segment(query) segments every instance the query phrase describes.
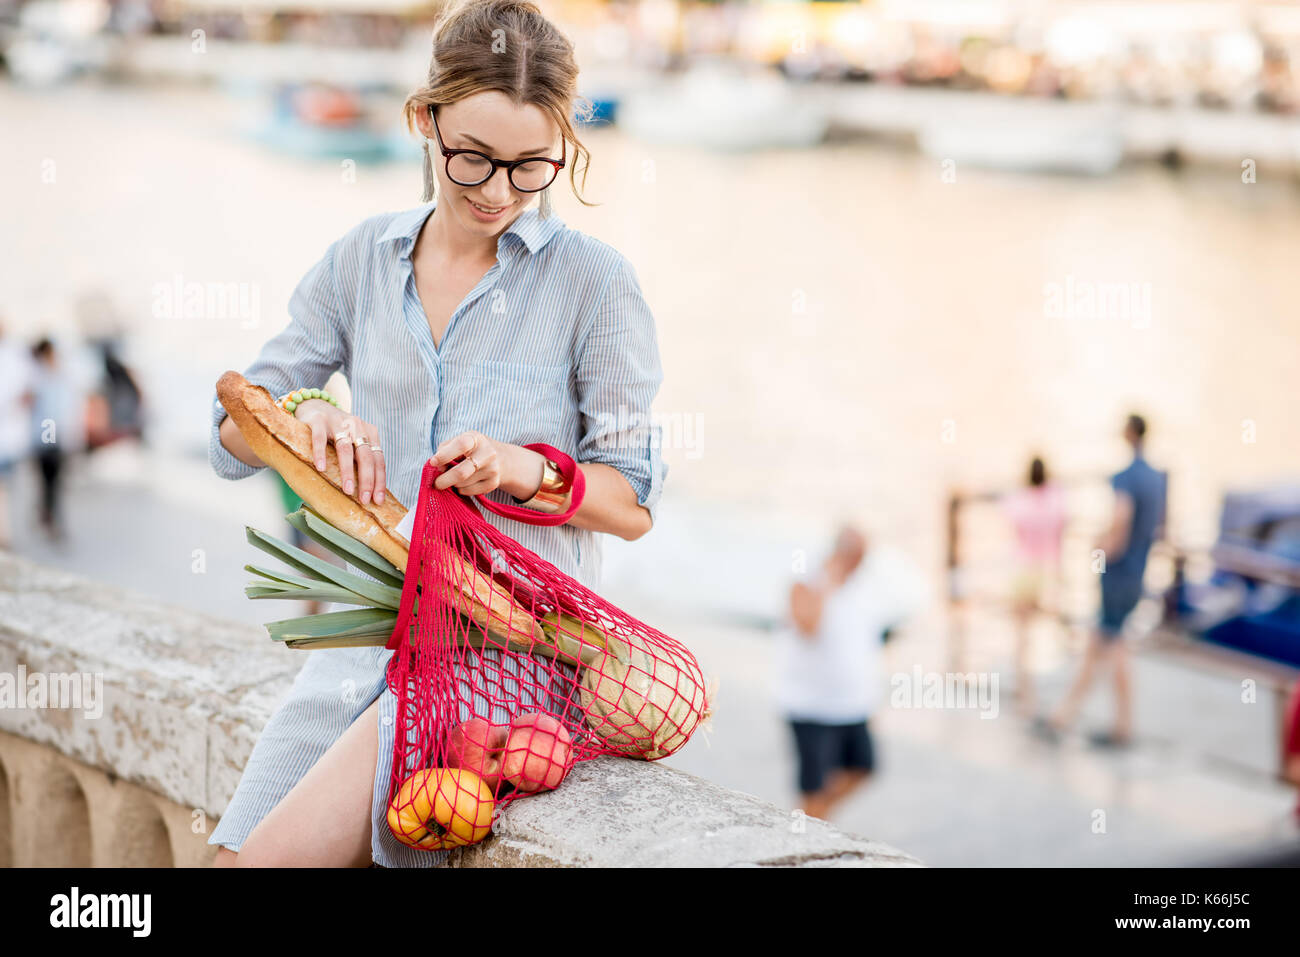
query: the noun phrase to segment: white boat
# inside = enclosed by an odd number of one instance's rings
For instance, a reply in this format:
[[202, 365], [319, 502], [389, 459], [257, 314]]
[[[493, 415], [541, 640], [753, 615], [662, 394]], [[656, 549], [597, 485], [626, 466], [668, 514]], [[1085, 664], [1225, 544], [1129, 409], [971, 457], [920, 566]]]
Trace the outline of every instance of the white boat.
[[808, 147], [823, 141], [830, 122], [826, 110], [799, 97], [786, 79], [774, 71], [708, 62], [675, 79], [659, 80], [655, 85], [628, 94], [619, 106], [616, 122], [634, 137], [656, 143], [693, 146], [724, 151], [743, 151], [774, 147]]
[[1125, 141], [1121, 123], [1110, 109], [1081, 108], [1065, 103], [1006, 102], [1005, 108], [955, 110], [948, 116], [928, 120], [917, 132], [918, 145], [929, 156], [957, 164], [1024, 172], [1057, 172], [1100, 176], [1114, 170], [1124, 157]]

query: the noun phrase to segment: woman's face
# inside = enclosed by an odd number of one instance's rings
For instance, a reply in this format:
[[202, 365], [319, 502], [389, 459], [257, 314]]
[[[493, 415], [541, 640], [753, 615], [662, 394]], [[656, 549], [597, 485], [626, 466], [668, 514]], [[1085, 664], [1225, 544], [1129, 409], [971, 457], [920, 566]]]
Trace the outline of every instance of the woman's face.
[[[559, 128], [552, 118], [535, 104], [517, 105], [500, 91], [485, 91], [437, 108], [437, 128], [447, 149], [473, 149], [499, 160], [509, 161], [526, 157], [561, 158], [561, 137]], [[454, 220], [473, 235], [488, 237], [502, 233], [541, 193], [517, 191], [512, 185], [505, 169], [497, 169], [488, 181], [476, 186], [460, 186], [448, 177], [446, 161], [438, 151], [434, 129], [427, 108], [416, 117], [419, 129], [430, 141], [430, 153], [439, 189], [439, 207], [446, 205]]]

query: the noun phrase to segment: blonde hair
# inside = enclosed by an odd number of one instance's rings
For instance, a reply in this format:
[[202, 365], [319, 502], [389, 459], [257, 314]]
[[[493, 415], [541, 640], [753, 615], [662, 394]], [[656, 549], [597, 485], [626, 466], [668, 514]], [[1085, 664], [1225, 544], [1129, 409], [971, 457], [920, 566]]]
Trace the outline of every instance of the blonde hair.
[[[584, 186], [591, 155], [577, 136], [571, 116], [577, 109], [576, 118], [588, 121], [592, 115], [591, 102], [577, 95], [578, 70], [571, 42], [528, 0], [452, 0], [441, 12], [433, 30], [432, 55], [426, 83], [408, 96], [403, 108], [408, 130], [416, 131], [416, 117], [431, 106], [449, 105], [474, 94], [491, 90], [505, 93], [516, 105], [536, 105], [555, 120], [565, 141], [572, 144], [569, 172], [573, 193], [583, 205], [594, 206], [582, 197], [577, 180], [578, 160], [583, 158], [582, 175]], [[425, 201], [432, 199], [434, 179], [427, 139], [425, 143]], [[550, 214], [549, 187], [542, 191], [540, 213], [544, 217]]]

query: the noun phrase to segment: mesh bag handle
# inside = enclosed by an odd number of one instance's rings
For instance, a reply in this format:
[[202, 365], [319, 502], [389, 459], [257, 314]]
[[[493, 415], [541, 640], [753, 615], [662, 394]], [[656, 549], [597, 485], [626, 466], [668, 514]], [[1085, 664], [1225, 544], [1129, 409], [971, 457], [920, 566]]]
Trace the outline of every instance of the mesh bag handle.
[[[559, 465], [566, 485], [572, 492], [570, 505], [564, 512], [549, 514], [527, 508], [490, 502], [480, 497], [461, 497], [466, 504], [478, 504], [497, 514], [533, 525], [550, 526], [562, 524], [575, 514], [585, 495], [585, 477], [574, 459], [547, 443], [533, 443], [523, 446], [545, 455]], [[409, 628], [418, 580], [418, 575], [406, 574], [403, 584], [403, 592], [397, 623], [385, 647], [389, 650], [396, 650]], [[417, 531], [411, 541], [408, 556], [408, 569], [420, 569], [425, 540], [418, 532], [426, 527], [426, 510], [430, 496], [420, 493], [417, 503], [414, 527]], [[427, 460], [423, 468], [420, 489], [430, 488], [444, 469]]]
[[520, 506], [496, 503], [477, 496], [476, 504], [498, 515], [536, 526], [555, 526], [565, 523], [576, 513], [585, 495], [585, 477], [574, 459], [551, 445], [544, 443], [532, 443], [521, 447], [538, 452], [559, 465], [563, 483], [558, 492], [572, 491], [570, 505], [564, 512], [546, 513]]

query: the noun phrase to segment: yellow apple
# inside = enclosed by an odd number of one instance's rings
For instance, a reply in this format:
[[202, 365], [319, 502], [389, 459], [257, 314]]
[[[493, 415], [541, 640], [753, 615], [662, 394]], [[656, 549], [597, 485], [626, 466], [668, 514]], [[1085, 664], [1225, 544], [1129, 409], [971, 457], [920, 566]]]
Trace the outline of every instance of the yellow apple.
[[389, 827], [397, 838], [410, 846], [433, 850], [445, 849], [472, 844], [482, 840], [490, 834], [495, 803], [490, 789], [478, 774], [471, 770], [434, 768], [417, 771], [403, 782], [389, 807], [387, 817]]

